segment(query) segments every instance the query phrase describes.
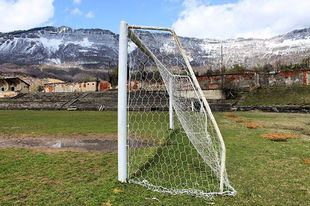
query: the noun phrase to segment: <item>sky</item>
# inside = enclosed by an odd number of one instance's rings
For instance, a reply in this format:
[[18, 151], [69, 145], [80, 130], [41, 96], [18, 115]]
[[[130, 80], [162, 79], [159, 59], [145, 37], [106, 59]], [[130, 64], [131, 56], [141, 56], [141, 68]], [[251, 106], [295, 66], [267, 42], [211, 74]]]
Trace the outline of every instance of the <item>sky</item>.
[[119, 33], [119, 25], [120, 21], [124, 20], [131, 24], [139, 25], [169, 27], [174, 29], [178, 35], [183, 36], [202, 38], [227, 39], [240, 37], [247, 38], [268, 38], [297, 29], [310, 28], [310, 0], [0, 0], [0, 32], [7, 32], [17, 30], [24, 30], [36, 27], [49, 26], [68, 26], [75, 29], [82, 28], [97, 28], [109, 30], [115, 33]]

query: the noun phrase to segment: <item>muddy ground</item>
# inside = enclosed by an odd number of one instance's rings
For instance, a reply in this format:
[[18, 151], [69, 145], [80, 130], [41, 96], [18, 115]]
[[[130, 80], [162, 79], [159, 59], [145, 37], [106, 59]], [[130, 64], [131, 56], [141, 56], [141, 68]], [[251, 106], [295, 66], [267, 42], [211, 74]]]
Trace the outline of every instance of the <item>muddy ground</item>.
[[[34, 135], [18, 134], [8, 135], [0, 134], [0, 149], [11, 148], [29, 148], [38, 149], [44, 151], [45, 149], [49, 151], [51, 150], [60, 151], [87, 151], [110, 152], [117, 151], [117, 136], [114, 134], [108, 134], [104, 135], [100, 134], [78, 135], [73, 134], [69, 135]], [[132, 147], [138, 148], [139, 147], [149, 147], [155, 145], [150, 143], [141, 141], [132, 141], [131, 143]]]

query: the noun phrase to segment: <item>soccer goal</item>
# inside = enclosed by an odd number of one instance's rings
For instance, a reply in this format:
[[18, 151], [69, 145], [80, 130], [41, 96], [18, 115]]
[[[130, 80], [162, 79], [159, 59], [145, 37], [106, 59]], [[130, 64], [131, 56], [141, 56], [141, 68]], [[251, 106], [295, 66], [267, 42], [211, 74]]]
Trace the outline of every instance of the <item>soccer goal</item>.
[[187, 194], [207, 198], [217, 195], [232, 195], [236, 194], [235, 190], [230, 186], [225, 168], [226, 152], [224, 141], [206, 99], [203, 94], [190, 63], [194, 59], [186, 55], [176, 34], [173, 30], [167, 28], [136, 26], [121, 22], [119, 39], [118, 102], [118, 177], [119, 181], [139, 184], [151, 190], [173, 194]]

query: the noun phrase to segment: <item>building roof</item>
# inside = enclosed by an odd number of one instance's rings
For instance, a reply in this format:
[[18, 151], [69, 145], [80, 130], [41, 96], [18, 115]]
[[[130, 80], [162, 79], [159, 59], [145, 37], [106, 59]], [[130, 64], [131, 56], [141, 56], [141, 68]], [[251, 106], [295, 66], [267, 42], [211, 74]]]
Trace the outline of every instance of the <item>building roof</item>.
[[10, 84], [11, 83], [16, 83], [14, 82], [18, 81], [22, 82], [29, 86], [31, 85], [18, 77], [7, 77], [5, 78], [0, 78], [0, 80], [3, 80]]

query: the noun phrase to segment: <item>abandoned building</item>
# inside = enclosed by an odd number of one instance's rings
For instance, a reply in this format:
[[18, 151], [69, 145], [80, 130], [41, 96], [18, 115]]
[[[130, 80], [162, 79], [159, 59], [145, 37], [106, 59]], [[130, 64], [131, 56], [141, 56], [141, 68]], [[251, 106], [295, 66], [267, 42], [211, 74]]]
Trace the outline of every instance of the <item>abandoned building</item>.
[[20, 93], [28, 93], [29, 91], [30, 84], [17, 77], [12, 77], [14, 78], [1, 78], [0, 81], [0, 98], [7, 97], [12, 97], [16, 96]]
[[45, 84], [44, 87], [44, 91], [45, 93], [60, 92], [93, 92], [106, 91], [112, 89], [112, 87], [110, 83], [106, 81], [89, 81], [87, 82], [82, 82], [74, 83], [70, 82], [64, 83], [53, 83]]

